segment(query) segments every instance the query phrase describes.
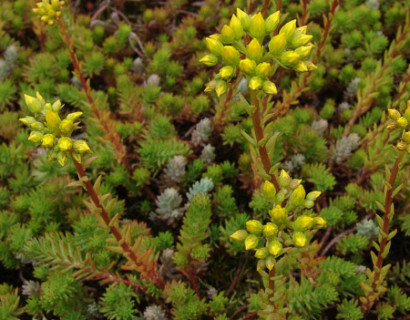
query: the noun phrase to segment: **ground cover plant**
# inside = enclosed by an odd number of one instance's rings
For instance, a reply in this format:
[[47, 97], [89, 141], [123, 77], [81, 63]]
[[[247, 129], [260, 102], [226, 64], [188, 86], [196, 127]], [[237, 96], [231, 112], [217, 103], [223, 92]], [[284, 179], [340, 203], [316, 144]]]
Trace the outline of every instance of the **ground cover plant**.
[[161, 1], [125, 0], [103, 1], [1, 0], [0, 13], [0, 320], [25, 319], [112, 319], [119, 320], [270, 319], [308, 320], [313, 319], [409, 319], [410, 307], [410, 201], [410, 101], [410, 22], [408, 1], [378, 0], [206, 0], [202, 1], [172, 0]]

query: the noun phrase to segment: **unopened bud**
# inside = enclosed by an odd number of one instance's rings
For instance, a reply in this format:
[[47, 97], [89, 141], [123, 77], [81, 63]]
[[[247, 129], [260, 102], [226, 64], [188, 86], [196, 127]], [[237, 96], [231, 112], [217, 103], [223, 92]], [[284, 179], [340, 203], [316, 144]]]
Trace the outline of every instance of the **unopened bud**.
[[33, 113], [37, 113], [41, 112], [42, 108], [42, 106], [41, 102], [37, 99], [31, 96], [25, 94], [24, 96], [26, 105], [28, 106], [29, 110]]
[[303, 186], [301, 185], [299, 185], [293, 192], [290, 197], [290, 203], [295, 206], [301, 205], [303, 202], [305, 198], [306, 194], [306, 192]]
[[410, 131], [408, 131], [404, 133], [402, 137], [403, 141], [407, 143], [410, 143]]
[[227, 25], [226, 25], [222, 28], [221, 33], [221, 39], [222, 43], [227, 44], [231, 44], [235, 39], [235, 34], [231, 27]]
[[295, 71], [302, 72], [307, 72], [308, 70], [308, 69], [307, 65], [303, 62], [298, 62], [295, 67], [294, 66]]
[[71, 113], [67, 115], [66, 119], [71, 120], [74, 122], [76, 120], [84, 113], [80, 112], [73, 112], [75, 113]]
[[308, 209], [312, 208], [314, 205], [314, 201], [310, 200], [305, 200], [303, 206]]
[[300, 59], [304, 60], [305, 59], [309, 56], [314, 46], [311, 43], [310, 45], [302, 46], [296, 49], [295, 52], [300, 55]]
[[276, 205], [276, 207], [269, 211], [270, 216], [274, 219], [275, 222], [282, 222], [286, 221], [288, 216], [286, 210], [279, 205]]
[[289, 175], [286, 171], [282, 169], [279, 176], [279, 184], [282, 188], [286, 188], [290, 183], [290, 179], [291, 180]]
[[405, 117], [402, 117], [398, 118], [396, 122], [398, 126], [402, 127], [403, 128], [407, 127], [408, 123], [407, 119]]
[[274, 185], [269, 181], [265, 180], [262, 186], [262, 190], [265, 196], [266, 197], [272, 199], [273, 199], [276, 193], [276, 190]]
[[263, 226], [260, 221], [256, 220], [250, 220], [246, 222], [246, 227], [247, 231], [253, 234], [260, 234], [262, 231], [263, 230]]
[[292, 36], [290, 40], [290, 44], [293, 48], [297, 48], [305, 45], [314, 37], [311, 35], [301, 34], [295, 33], [293, 37]]
[[239, 62], [240, 58], [240, 55], [238, 51], [232, 46], [224, 46], [222, 50], [222, 57], [226, 64], [234, 66], [237, 66]]
[[50, 129], [54, 130], [58, 130], [61, 120], [59, 116], [56, 112], [52, 111], [47, 111], [45, 115], [45, 119], [47, 124]]
[[388, 109], [388, 113], [390, 118], [393, 120], [397, 121], [401, 116], [400, 112], [395, 109]]
[[250, 250], [256, 248], [258, 244], [258, 237], [256, 235], [250, 234], [252, 235], [248, 235], [245, 240], [245, 248], [246, 250]]
[[280, 20], [280, 11], [276, 11], [276, 12], [268, 16], [268, 17], [265, 22], [265, 32], [268, 34], [274, 31], [278, 25]]
[[296, 52], [292, 51], [287, 51], [283, 53], [280, 58], [281, 62], [286, 65], [291, 65], [296, 64], [299, 60], [300, 57]]
[[60, 126], [59, 126], [62, 133], [69, 135], [71, 135], [72, 131], [74, 127], [73, 121], [68, 119], [65, 119], [61, 121]]
[[268, 222], [263, 228], [263, 234], [267, 237], [273, 236], [278, 232], [278, 228], [274, 223]]
[[212, 54], [208, 54], [201, 58], [199, 61], [207, 66], [213, 66], [217, 64], [218, 62], [218, 58], [214, 55]]
[[259, 259], [265, 259], [268, 255], [269, 253], [267, 248], [265, 247], [266, 248], [261, 248], [257, 249], [255, 253], [255, 257]]
[[265, 93], [273, 95], [277, 94], [277, 88], [275, 84], [273, 82], [269, 81], [264, 81], [263, 85], [263, 89]]
[[222, 43], [220, 41], [210, 37], [208, 37], [204, 40], [206, 41], [206, 45], [208, 49], [212, 54], [217, 56], [221, 54], [223, 47]]
[[248, 85], [251, 90], [257, 90], [261, 88], [263, 83], [262, 79], [259, 77], [255, 76], [251, 78]]
[[320, 229], [320, 228], [324, 228], [325, 227], [327, 223], [325, 219], [321, 217], [315, 217], [313, 223], [314, 223], [314, 227]]
[[227, 84], [226, 82], [222, 80], [217, 80], [219, 81], [216, 81], [215, 91], [216, 91], [218, 97], [222, 96], [227, 90]]
[[230, 239], [231, 238], [237, 241], [244, 241], [248, 235], [248, 233], [244, 230], [239, 230], [230, 235]]
[[293, 235], [293, 239], [295, 246], [300, 247], [304, 247], [306, 245], [307, 241], [307, 239], [304, 233], [300, 232], [295, 232]]
[[60, 100], [58, 100], [54, 102], [51, 108], [51, 110], [57, 113], [61, 110], [62, 105]]
[[247, 58], [242, 60], [239, 63], [239, 67], [241, 71], [248, 74], [253, 72], [256, 66], [256, 65], [255, 61], [251, 60]]
[[243, 34], [243, 28], [241, 24], [241, 21], [234, 15], [233, 15], [230, 21], [229, 27], [230, 25], [230, 27], [233, 31], [235, 39], [238, 40], [242, 38]]
[[286, 47], [287, 42], [286, 35], [285, 36], [284, 32], [273, 37], [270, 41], [268, 46], [269, 48], [269, 52], [276, 56], [280, 55], [285, 49]]
[[242, 9], [237, 8], [237, 10], [236, 14], [241, 23], [242, 26], [244, 30], [248, 30], [250, 25], [250, 18], [248, 14], [241, 10]]
[[279, 255], [282, 251], [283, 247], [281, 243], [277, 240], [274, 240], [270, 242], [268, 248], [270, 254], [274, 256], [275, 256]]
[[72, 146], [72, 143], [70, 138], [66, 137], [63, 137], [58, 140], [58, 144], [57, 145], [60, 150], [64, 152], [67, 151], [71, 150]]
[[295, 220], [294, 225], [294, 229], [298, 231], [304, 231], [312, 228], [314, 220], [313, 218], [305, 215], [302, 215]]
[[287, 39], [289, 39], [295, 33], [296, 29], [296, 21], [295, 19], [287, 23], [281, 28], [279, 33], [281, 33], [285, 34]]
[[269, 257], [265, 260], [265, 264], [269, 271], [271, 271], [275, 265], [275, 260], [274, 258], [270, 256], [271, 257]]
[[66, 153], [60, 152], [57, 155], [57, 160], [61, 166], [64, 166], [65, 165], [67, 160], [67, 156], [64, 154]]
[[266, 62], [261, 62], [263, 63], [258, 64], [255, 70], [256, 74], [262, 77], [268, 77], [272, 69], [271, 65], [270, 64]]
[[320, 196], [321, 192], [319, 191], [314, 191], [310, 192], [307, 194], [306, 199], [314, 201]]
[[54, 146], [55, 140], [55, 136], [51, 134], [47, 134], [43, 136], [42, 141], [42, 146], [46, 148], [52, 148]]
[[398, 150], [402, 151], [406, 150], [407, 145], [406, 144], [405, 142], [401, 141], [399, 142], [398, 142], [396, 146]]
[[248, 44], [246, 48], [247, 50], [247, 57], [257, 62], [262, 58], [264, 51], [263, 47], [262, 46], [257, 39], [252, 39], [252, 41]]
[[31, 125], [32, 124], [36, 122], [36, 119], [33, 117], [23, 117], [25, 118], [20, 118], [19, 121], [20, 121], [24, 124], [30, 127]]
[[29, 135], [28, 140], [35, 143], [39, 143], [41, 140], [43, 136], [44, 135], [37, 131], [33, 131], [30, 133], [30, 137]]
[[74, 150], [81, 154], [88, 153], [92, 153], [92, 151], [86, 141], [82, 140], [75, 140], [73, 146]]
[[265, 35], [265, 22], [263, 17], [261, 13], [259, 12], [252, 17], [251, 20], [248, 33], [251, 36], [254, 38], [263, 38]]
[[220, 69], [219, 74], [222, 79], [228, 79], [232, 77], [234, 72], [234, 70], [232, 66], [225, 66]]

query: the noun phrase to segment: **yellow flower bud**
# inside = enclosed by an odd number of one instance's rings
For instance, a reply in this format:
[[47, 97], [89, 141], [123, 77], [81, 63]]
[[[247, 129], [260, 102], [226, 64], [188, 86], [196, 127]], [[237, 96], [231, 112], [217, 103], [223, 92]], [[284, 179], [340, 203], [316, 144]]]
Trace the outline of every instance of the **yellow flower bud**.
[[45, 130], [45, 128], [43, 124], [40, 122], [36, 121], [32, 123], [31, 122], [30, 127], [34, 130], [41, 131]]
[[298, 62], [295, 67], [294, 66], [295, 71], [302, 72], [307, 72], [308, 70], [308, 69], [307, 65], [303, 62]]
[[33, 131], [30, 133], [30, 137], [29, 135], [28, 140], [35, 143], [39, 143], [41, 140], [43, 136], [44, 135], [37, 131]]
[[226, 64], [234, 66], [237, 66], [239, 62], [240, 58], [240, 55], [238, 51], [232, 46], [224, 46], [222, 52], [222, 57]]
[[388, 109], [388, 113], [390, 118], [393, 120], [397, 121], [401, 116], [400, 112], [395, 109]]
[[242, 60], [239, 63], [239, 69], [243, 72], [248, 74], [253, 72], [256, 66], [256, 65], [255, 61], [251, 60], [247, 58]]
[[276, 207], [269, 211], [270, 216], [272, 217], [274, 221], [278, 222], [282, 222], [286, 221], [288, 216], [286, 210], [279, 205], [276, 205]]
[[408, 131], [404, 133], [402, 138], [404, 142], [409, 143], [410, 143], [410, 131]]
[[23, 117], [25, 118], [20, 118], [19, 121], [20, 121], [24, 124], [28, 126], [32, 126], [30, 125], [32, 124], [37, 121], [36, 120], [34, 117]]
[[287, 42], [286, 35], [285, 36], [284, 32], [273, 37], [270, 41], [268, 46], [269, 48], [270, 53], [271, 53], [276, 56], [280, 55], [285, 49], [286, 47]]
[[303, 186], [301, 185], [299, 185], [292, 193], [289, 201], [291, 205], [297, 206], [303, 204], [306, 194], [306, 192]]
[[258, 244], [258, 238], [257, 236], [252, 234], [253, 235], [248, 235], [245, 240], [245, 248], [246, 250], [250, 250], [256, 248]]
[[406, 150], [406, 143], [402, 142], [404, 141], [399, 141], [401, 142], [398, 142], [396, 146], [398, 150], [402, 151]]
[[58, 140], [58, 145], [57, 145], [60, 150], [64, 152], [67, 151], [71, 150], [72, 146], [72, 143], [70, 138], [66, 137], [63, 137]]
[[271, 271], [273, 268], [275, 264], [275, 261], [273, 257], [269, 257], [265, 260], [265, 264], [269, 271]]
[[307, 241], [306, 235], [301, 232], [295, 232], [293, 235], [293, 239], [295, 246], [300, 247], [304, 247], [306, 245]]
[[248, 33], [251, 36], [254, 38], [263, 38], [265, 35], [265, 22], [263, 17], [261, 13], [259, 12], [252, 17], [251, 20]]
[[268, 77], [272, 69], [271, 65], [269, 63], [265, 62], [258, 64], [255, 70], [256, 74], [262, 77]]
[[69, 135], [71, 135], [72, 131], [74, 127], [73, 121], [68, 119], [65, 119], [61, 121], [60, 126], [59, 126], [62, 133]]
[[259, 271], [263, 270], [266, 266], [265, 261], [263, 260], [258, 260], [257, 265], [257, 271]]
[[305, 200], [303, 205], [304, 207], [309, 209], [313, 207], [314, 205], [314, 201], [310, 200], [306, 199], [308, 200]]
[[408, 123], [407, 119], [405, 117], [402, 117], [398, 118], [396, 122], [398, 126], [402, 127], [403, 128], [407, 127]]
[[310, 61], [306, 61], [308, 62], [305, 62], [307, 66], [308, 70], [309, 71], [313, 71], [317, 69], [317, 66], [311, 62]]
[[53, 130], [58, 130], [61, 120], [59, 116], [56, 112], [52, 111], [47, 111], [45, 115], [45, 117], [46, 123], [49, 128]]
[[37, 99], [31, 96], [25, 94], [24, 96], [26, 105], [32, 113], [37, 113], [41, 112], [42, 108], [42, 106], [41, 102]]
[[242, 9], [237, 8], [237, 10], [236, 14], [241, 23], [242, 26], [244, 30], [248, 30], [250, 25], [250, 18], [248, 14], [241, 10]]
[[55, 140], [55, 136], [51, 134], [47, 134], [43, 136], [42, 141], [42, 146], [46, 148], [52, 148], [54, 145]]
[[280, 11], [276, 11], [276, 12], [268, 16], [268, 17], [265, 22], [265, 32], [268, 34], [274, 31], [278, 25], [280, 21]]
[[215, 90], [215, 81], [209, 81], [211, 82], [207, 83], [206, 88], [205, 86], [204, 92], [211, 92]]
[[235, 39], [235, 34], [231, 27], [227, 25], [226, 25], [222, 28], [221, 33], [221, 39], [222, 43], [227, 44], [231, 44]]
[[287, 188], [285, 187], [289, 186], [290, 182], [291, 179], [289, 175], [286, 171], [282, 169], [279, 176], [279, 185], [283, 188]]
[[225, 66], [220, 69], [219, 74], [222, 79], [228, 79], [232, 77], [234, 73], [234, 70], [232, 66]]
[[273, 199], [276, 193], [276, 190], [273, 184], [269, 181], [267, 181], [265, 180], [262, 186], [262, 190], [265, 196], [266, 197], [272, 199]]
[[280, 58], [281, 62], [286, 65], [291, 65], [296, 64], [299, 60], [300, 57], [296, 52], [292, 51], [287, 51], [283, 53]]
[[406, 151], [408, 151], [406, 152], [410, 154], [410, 144], [408, 145], [407, 146]]
[[272, 95], [277, 94], [277, 90], [276, 86], [273, 82], [269, 81], [264, 81], [263, 85], [263, 89], [265, 93], [270, 94]]
[[57, 113], [61, 110], [61, 102], [62, 101], [58, 100], [54, 102], [51, 108], [51, 110]]
[[274, 256], [275, 256], [279, 255], [282, 251], [283, 247], [281, 243], [277, 240], [274, 240], [270, 242], [268, 248], [270, 254]]
[[267, 248], [265, 247], [266, 248], [261, 248], [257, 249], [255, 253], [255, 257], [258, 259], [265, 259], [268, 255], [269, 253]]
[[208, 37], [204, 40], [206, 41], [206, 45], [209, 51], [213, 54], [217, 56], [221, 54], [223, 47], [222, 43], [220, 41], [210, 37]]
[[274, 223], [268, 222], [263, 228], [263, 234], [267, 237], [273, 236], [278, 232], [278, 228]]
[[264, 49], [263, 48], [257, 39], [253, 39], [247, 46], [246, 48], [247, 50], [247, 57], [257, 62], [261, 59], [264, 53]]
[[248, 235], [248, 233], [244, 230], [239, 230], [230, 235], [230, 239], [231, 238], [237, 241], [244, 241]]
[[217, 64], [218, 62], [218, 58], [214, 55], [212, 54], [208, 54], [201, 58], [199, 61], [207, 66], [213, 66]]
[[222, 96], [227, 90], [227, 84], [226, 82], [222, 80], [217, 80], [219, 81], [216, 81], [215, 91], [216, 91], [218, 97]]
[[62, 152], [59, 152], [57, 156], [57, 160], [61, 166], [64, 166], [65, 165], [67, 160], [67, 156]]
[[258, 234], [262, 232], [263, 228], [263, 226], [260, 221], [256, 220], [250, 220], [246, 222], [246, 227], [247, 231], [253, 234]]
[[311, 51], [314, 46], [311, 44], [307, 44], [309, 45], [299, 47], [294, 51], [301, 57], [299, 58], [303, 60], [305, 59], [310, 55]]
[[304, 215], [302, 215], [295, 220], [294, 225], [294, 229], [298, 231], [304, 231], [312, 228], [314, 221], [315, 220], [311, 217]]
[[263, 83], [262, 79], [258, 77], [254, 76], [256, 77], [252, 77], [249, 82], [249, 85], [248, 85], [251, 90], [256, 90], [260, 89]]
[[319, 191], [311, 191], [313, 192], [309, 192], [306, 197], [306, 199], [314, 201], [321, 195], [321, 192]]
[[325, 227], [327, 223], [325, 219], [321, 217], [316, 217], [313, 219], [314, 227], [319, 229]]
[[309, 42], [313, 37], [312, 35], [301, 34], [295, 33], [293, 37], [290, 38], [290, 44], [293, 48], [297, 48], [301, 46], [303, 46]]
[[82, 140], [76, 140], [75, 142], [74, 140], [73, 146], [74, 150], [81, 154], [88, 153], [92, 153], [92, 151], [86, 141]]
[[287, 23], [281, 28], [279, 33], [282, 34], [282, 33], [285, 34], [286, 38], [289, 39], [295, 33], [296, 29], [296, 21], [295, 19]]
[[236, 40], [238, 40], [242, 38], [244, 31], [243, 33], [243, 28], [241, 24], [241, 21], [235, 16], [237, 15], [233, 15], [230, 21], [229, 27], [232, 29]]
[[80, 112], [73, 112], [75, 113], [71, 113], [67, 115], [66, 119], [71, 120], [74, 122], [76, 120], [84, 113]]
[[300, 34], [306, 34], [307, 30], [307, 26], [300, 26], [302, 27], [298, 27], [296, 30], [296, 32], [298, 32]]

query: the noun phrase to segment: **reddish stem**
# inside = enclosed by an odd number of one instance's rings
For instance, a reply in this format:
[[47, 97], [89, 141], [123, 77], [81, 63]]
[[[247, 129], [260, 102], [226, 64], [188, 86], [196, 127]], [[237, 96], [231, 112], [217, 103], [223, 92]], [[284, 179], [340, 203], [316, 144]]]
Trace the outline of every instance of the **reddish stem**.
[[[261, 141], [264, 137], [263, 130], [261, 123], [259, 106], [259, 102], [256, 96], [256, 91], [251, 90], [251, 101], [252, 105], [256, 107], [256, 108], [252, 115], [253, 126], [256, 136], [257, 142]], [[265, 145], [263, 145], [258, 148], [261, 159], [265, 172], [271, 176], [271, 182], [275, 185], [276, 192], [280, 192], [280, 187], [275, 175], [270, 173], [271, 165], [267, 150]]]
[[[92, 201], [96, 207], [100, 209], [100, 213], [104, 223], [108, 226], [110, 231], [114, 236], [118, 243], [119, 243], [125, 254], [127, 256], [133, 261], [135, 265], [144, 269], [146, 268], [145, 264], [139, 261], [138, 258], [129, 245], [122, 236], [118, 229], [114, 226], [110, 225], [111, 220], [108, 213], [105, 209], [101, 204], [98, 196], [86, 174], [83, 166], [70, 154], [80, 178], [84, 185]], [[160, 288], [164, 288], [164, 283], [162, 278], [156, 270], [147, 270], [147, 274], [154, 284]]]
[[302, 10], [301, 25], [305, 25], [305, 23], [307, 12], [307, 4], [309, 0], [303, 0], [302, 6]]
[[270, 1], [269, 0], [265, 0], [263, 6], [262, 10], [261, 12], [263, 16], [265, 16], [267, 12]]

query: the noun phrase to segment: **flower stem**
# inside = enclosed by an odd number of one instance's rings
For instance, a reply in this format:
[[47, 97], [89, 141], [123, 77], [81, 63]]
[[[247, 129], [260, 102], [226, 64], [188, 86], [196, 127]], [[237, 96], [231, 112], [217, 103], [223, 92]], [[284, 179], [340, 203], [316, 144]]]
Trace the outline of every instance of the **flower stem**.
[[[256, 136], [257, 142], [261, 141], [264, 137], [263, 129], [261, 123], [260, 113], [259, 106], [259, 101], [257, 97], [257, 92], [251, 89], [251, 104], [256, 108], [252, 115], [253, 126]], [[280, 190], [279, 184], [274, 174], [270, 173], [271, 165], [265, 144], [258, 147], [261, 160], [263, 167], [267, 174], [269, 174], [272, 182], [277, 192]]]

